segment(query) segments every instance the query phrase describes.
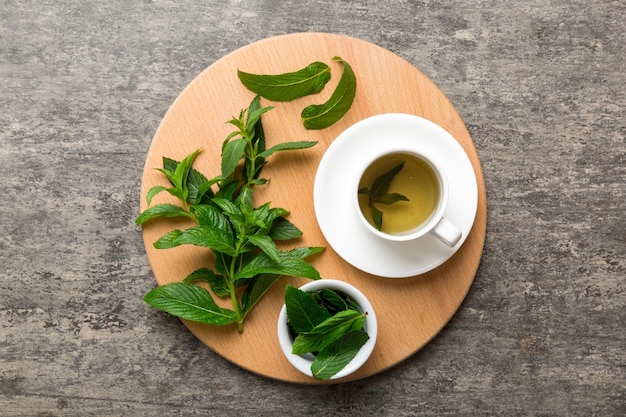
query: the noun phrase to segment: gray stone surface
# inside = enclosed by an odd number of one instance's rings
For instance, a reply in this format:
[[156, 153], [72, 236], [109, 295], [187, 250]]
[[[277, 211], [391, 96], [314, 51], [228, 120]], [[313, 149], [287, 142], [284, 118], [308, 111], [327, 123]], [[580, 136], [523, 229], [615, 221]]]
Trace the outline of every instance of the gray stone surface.
[[[499, 0], [286, 1], [236, 0], [226, 1], [0, 0], [0, 263], [0, 416], [161, 416], [221, 415], [378, 416], [446, 415], [619, 416], [626, 410], [626, 173], [625, 116], [626, 2], [606, 0], [534, 0], [518, 2]], [[275, 35], [303, 31], [343, 33], [378, 44], [407, 59], [434, 80], [454, 104], [470, 130], [480, 156], [487, 186], [489, 215], [485, 249], [475, 283], [456, 316], [430, 344], [397, 367], [362, 381], [331, 387], [293, 386], [258, 377], [220, 358], [195, 339], [177, 320], [150, 308], [140, 299], [154, 284], [138, 228], [133, 223], [138, 211], [140, 180], [149, 143], [165, 111], [187, 83], [218, 58], [250, 42]]]

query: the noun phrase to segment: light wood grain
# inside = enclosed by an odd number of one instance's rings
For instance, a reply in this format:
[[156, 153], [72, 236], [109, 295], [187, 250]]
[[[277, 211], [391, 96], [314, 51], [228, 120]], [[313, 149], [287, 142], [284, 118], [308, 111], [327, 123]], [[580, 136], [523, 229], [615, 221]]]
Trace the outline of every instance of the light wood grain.
[[[304, 231], [303, 238], [289, 246], [325, 246], [327, 250], [312, 261], [323, 277], [339, 279], [354, 284], [371, 300], [379, 321], [378, 343], [366, 366], [341, 381], [360, 379], [379, 372], [399, 363], [417, 351], [436, 335], [454, 314], [469, 290], [480, 261], [486, 229], [486, 199], [481, 167], [471, 138], [463, 122], [451, 104], [437, 87], [417, 69], [393, 53], [372, 44], [344, 36], [314, 33], [288, 35], [267, 39], [239, 49], [216, 62], [199, 75], [181, 94], [168, 111], [155, 135], [146, 160], [141, 191], [141, 210], [146, 210], [145, 195], [150, 186], [165, 183], [161, 174], [153, 169], [161, 166], [163, 155], [179, 160], [197, 148], [203, 148], [195, 166], [207, 176], [218, 175], [221, 143], [232, 129], [225, 122], [249, 104], [254, 95], [241, 85], [236, 75], [236, 69], [259, 73], [279, 73], [299, 69], [315, 60], [329, 63], [334, 77], [320, 94], [287, 103], [262, 103], [276, 107], [263, 118], [268, 146], [284, 141], [301, 140], [319, 140], [319, 145], [307, 150], [273, 155], [265, 169], [264, 176], [271, 178], [270, 184], [257, 188], [255, 199], [261, 203], [267, 201], [291, 211], [290, 220]], [[326, 148], [341, 131], [359, 120], [376, 114], [398, 112], [418, 115], [439, 124], [455, 137], [469, 156], [476, 174], [478, 186], [478, 210], [473, 229], [462, 247], [449, 261], [429, 273], [405, 279], [387, 279], [365, 274], [343, 261], [326, 243], [315, 220], [312, 191], [317, 166]], [[186, 326], [206, 345], [225, 358], [252, 372], [272, 378], [299, 383], [320, 383], [302, 375], [289, 364], [280, 351], [276, 334], [276, 323], [286, 284], [300, 285], [304, 280], [284, 277], [271, 289], [246, 319], [243, 333], [239, 334], [234, 326], [221, 328], [186, 322]], [[206, 250], [187, 246], [166, 250], [154, 250], [152, 243], [171, 229], [185, 227], [184, 222], [154, 221], [143, 228], [144, 244], [158, 284], [180, 281], [192, 271], [212, 261]], [[324, 131], [308, 131], [300, 124], [299, 113], [306, 105], [325, 101], [331, 94], [341, 74], [341, 65], [330, 60], [337, 54], [352, 65], [358, 80], [357, 94], [353, 107], [342, 120]], [[159, 195], [152, 204], [167, 201], [167, 196]]]

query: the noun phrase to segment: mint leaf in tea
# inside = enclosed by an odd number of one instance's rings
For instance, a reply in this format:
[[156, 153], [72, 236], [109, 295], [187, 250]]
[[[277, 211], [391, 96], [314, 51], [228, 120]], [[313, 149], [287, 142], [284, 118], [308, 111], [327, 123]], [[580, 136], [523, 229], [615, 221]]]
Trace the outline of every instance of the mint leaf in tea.
[[378, 230], [386, 233], [399, 234], [413, 230], [426, 221], [432, 214], [437, 206], [440, 192], [436, 173], [432, 167], [425, 161], [414, 155], [406, 153], [393, 153], [381, 157], [368, 166], [361, 178], [358, 189], [360, 209], [368, 222]]

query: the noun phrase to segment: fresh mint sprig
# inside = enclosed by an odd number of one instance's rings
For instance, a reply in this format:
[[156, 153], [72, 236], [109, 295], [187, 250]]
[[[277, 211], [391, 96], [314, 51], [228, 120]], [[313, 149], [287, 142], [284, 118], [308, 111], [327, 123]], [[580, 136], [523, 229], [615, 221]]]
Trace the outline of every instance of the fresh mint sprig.
[[[319, 247], [306, 247], [280, 251], [274, 241], [291, 240], [301, 236], [302, 232], [285, 218], [289, 213], [285, 208], [271, 208], [269, 203], [253, 207], [253, 188], [268, 181], [260, 176], [267, 158], [276, 152], [309, 148], [317, 142], [285, 142], [266, 149], [261, 116], [273, 107], [261, 107], [258, 95], [239, 115], [228, 122], [237, 128], [222, 143], [221, 174], [209, 180], [192, 166], [201, 150], [196, 150], [179, 162], [163, 157], [163, 167], [158, 169], [169, 180], [170, 186], [153, 186], [147, 193], [148, 208], [135, 220], [138, 225], [163, 217], [187, 217], [196, 224], [184, 230], [171, 230], [153, 244], [160, 250], [187, 244], [207, 248], [216, 256], [213, 268], [203, 267], [193, 272], [182, 281], [155, 287], [143, 299], [152, 306], [184, 319], [219, 326], [237, 323], [239, 331], [243, 331], [243, 321], [265, 292], [283, 275], [319, 279], [319, 272], [304, 259], [323, 250]], [[167, 203], [150, 206], [153, 197], [165, 191], [179, 200], [179, 205]], [[231, 299], [232, 309], [219, 307], [208, 290], [195, 283], [206, 282], [215, 296]]]

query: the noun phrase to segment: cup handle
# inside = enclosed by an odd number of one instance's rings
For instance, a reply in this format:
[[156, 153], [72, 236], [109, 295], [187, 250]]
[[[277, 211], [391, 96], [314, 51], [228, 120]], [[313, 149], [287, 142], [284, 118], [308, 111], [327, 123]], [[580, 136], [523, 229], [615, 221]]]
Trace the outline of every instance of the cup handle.
[[435, 226], [431, 232], [432, 234], [445, 244], [450, 247], [454, 247], [460, 240], [462, 236], [462, 232], [458, 228], [445, 218], [442, 218], [439, 223]]

